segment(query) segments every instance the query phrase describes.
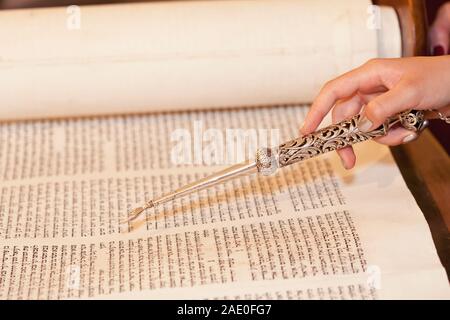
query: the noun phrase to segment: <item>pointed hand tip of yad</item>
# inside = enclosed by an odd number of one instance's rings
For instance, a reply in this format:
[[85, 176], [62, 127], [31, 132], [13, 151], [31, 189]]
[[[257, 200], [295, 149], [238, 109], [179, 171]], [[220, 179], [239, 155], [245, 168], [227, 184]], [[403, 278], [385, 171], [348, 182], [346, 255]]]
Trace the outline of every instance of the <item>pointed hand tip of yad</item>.
[[131, 222], [138, 218], [145, 209], [144, 207], [138, 207], [140, 208], [136, 208], [129, 213], [127, 218], [121, 222], [123, 224]]
[[145, 205], [146, 206], [136, 208], [130, 212], [129, 211], [128, 217], [127, 219], [122, 221], [121, 223], [124, 224], [132, 222], [138, 218], [142, 213], [143, 212], [148, 209], [153, 207], [154, 206], [153, 202], [150, 202]]

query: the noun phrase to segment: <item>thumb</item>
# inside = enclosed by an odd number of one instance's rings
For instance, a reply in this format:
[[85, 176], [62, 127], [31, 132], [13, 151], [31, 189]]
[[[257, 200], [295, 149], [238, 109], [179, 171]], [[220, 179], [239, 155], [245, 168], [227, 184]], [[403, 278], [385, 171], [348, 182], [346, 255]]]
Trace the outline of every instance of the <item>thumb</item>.
[[418, 104], [418, 97], [416, 88], [413, 86], [408, 86], [401, 84], [399, 84], [392, 89], [378, 96], [369, 102], [363, 110], [357, 127], [362, 131], [365, 132], [371, 131], [377, 128], [381, 125], [390, 117], [405, 110], [415, 108]]

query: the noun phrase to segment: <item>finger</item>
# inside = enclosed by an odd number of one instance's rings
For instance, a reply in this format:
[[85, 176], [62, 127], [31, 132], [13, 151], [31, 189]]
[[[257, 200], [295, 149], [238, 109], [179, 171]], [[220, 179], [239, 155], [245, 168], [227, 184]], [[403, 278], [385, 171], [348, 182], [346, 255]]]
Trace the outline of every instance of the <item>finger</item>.
[[410, 142], [414, 140], [419, 136], [416, 132], [410, 131], [402, 127], [397, 127], [392, 129], [391, 129], [386, 136], [374, 139], [378, 142], [389, 146], [394, 146]]
[[333, 123], [337, 123], [346, 119], [348, 119], [355, 115], [359, 113], [364, 103], [361, 97], [357, 94], [350, 98], [341, 100], [336, 104], [332, 110], [332, 119]]
[[[358, 114], [362, 107], [363, 103], [362, 99], [359, 95], [355, 95], [348, 99], [339, 101], [335, 106], [332, 111], [332, 119], [333, 123], [337, 123]], [[352, 147], [350, 146], [336, 151], [337, 152], [345, 169], [350, 169], [354, 167], [356, 161], [356, 157]]]
[[400, 83], [395, 87], [372, 100], [364, 107], [361, 118], [358, 124], [358, 127], [361, 131], [366, 132], [373, 130], [385, 122], [387, 118], [402, 111], [416, 107], [420, 104], [420, 99], [417, 93], [417, 88], [407, 84]]
[[377, 92], [366, 94], [361, 93], [357, 94], [359, 95], [362, 102], [362, 105], [366, 105], [367, 104], [374, 99], [380, 95], [386, 92], [387, 92], [386, 88], [385, 90]]
[[450, 2], [440, 7], [435, 20], [430, 30], [429, 36], [431, 45], [431, 53], [434, 55], [444, 55], [449, 53], [449, 47], [450, 25]]
[[348, 170], [353, 168], [355, 166], [356, 160], [356, 156], [352, 147], [350, 146], [351, 147], [347, 147], [337, 150], [337, 152], [341, 160], [343, 167]]
[[351, 71], [329, 82], [323, 87], [313, 103], [309, 112], [301, 129], [302, 134], [307, 134], [313, 132], [319, 125], [327, 113], [328, 113], [338, 100], [347, 98], [354, 95], [359, 90], [368, 91], [372, 88], [378, 88], [383, 85], [382, 78], [377, 75], [382, 65], [378, 60], [372, 60], [362, 66]]

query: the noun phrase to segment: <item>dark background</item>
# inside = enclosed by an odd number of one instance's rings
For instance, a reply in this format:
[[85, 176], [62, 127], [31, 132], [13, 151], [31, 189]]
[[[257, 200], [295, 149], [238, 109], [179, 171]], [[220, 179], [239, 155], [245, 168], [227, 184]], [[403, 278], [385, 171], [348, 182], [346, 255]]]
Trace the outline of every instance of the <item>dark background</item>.
[[[433, 120], [435, 121], [431, 121], [430, 129], [446, 150], [448, 155], [450, 152], [450, 126], [442, 121]], [[430, 24], [433, 22], [437, 11], [441, 4], [445, 3], [445, 0], [425, 0], [427, 8], [428, 20]]]
[[[0, 0], [0, 9], [6, 9], [16, 7], [24, 8], [27, 7], [41, 7], [58, 5], [63, 6], [72, 5], [95, 4], [115, 3], [126, 2], [144, 2], [147, 0], [130, 0], [126, 1], [116, 0]], [[446, 150], [448, 155], [450, 152], [450, 126], [445, 124], [443, 121], [435, 120], [431, 120], [430, 129]], [[438, 8], [447, 0], [425, 0], [427, 10], [428, 20], [430, 24], [434, 21]]]

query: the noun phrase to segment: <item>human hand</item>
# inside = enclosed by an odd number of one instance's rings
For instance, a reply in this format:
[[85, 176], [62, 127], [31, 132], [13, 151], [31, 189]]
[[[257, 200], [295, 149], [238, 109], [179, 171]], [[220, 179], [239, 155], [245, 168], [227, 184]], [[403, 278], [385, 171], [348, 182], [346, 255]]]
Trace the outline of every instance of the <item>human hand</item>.
[[[409, 109], [424, 110], [429, 109], [438, 110], [445, 115], [450, 114], [450, 56], [443, 56], [439, 57], [420, 57], [389, 59], [373, 59], [363, 65], [328, 82], [322, 89], [313, 103], [300, 132], [304, 135], [315, 131], [327, 113], [332, 109], [333, 124], [347, 119], [361, 112], [361, 117], [358, 126], [361, 131], [370, 131], [382, 125], [388, 117]], [[414, 140], [418, 135], [401, 127], [395, 127], [385, 136], [375, 140], [387, 145], [397, 145]], [[349, 169], [354, 166], [356, 159], [354, 152], [350, 146], [337, 151], [345, 168]]]

